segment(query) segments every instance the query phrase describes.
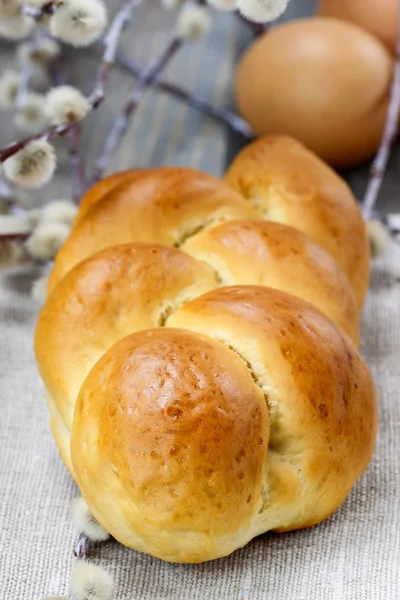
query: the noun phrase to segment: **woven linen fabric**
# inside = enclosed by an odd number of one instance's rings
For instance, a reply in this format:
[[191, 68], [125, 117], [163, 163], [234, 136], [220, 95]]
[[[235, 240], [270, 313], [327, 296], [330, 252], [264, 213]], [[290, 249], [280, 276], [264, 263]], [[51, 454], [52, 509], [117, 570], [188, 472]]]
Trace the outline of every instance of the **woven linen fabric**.
[[[375, 456], [367, 472], [357, 483], [345, 504], [326, 522], [311, 529], [289, 534], [265, 534], [227, 558], [200, 565], [171, 565], [122, 547], [115, 542], [108, 542], [95, 548], [90, 558], [110, 571], [116, 582], [115, 600], [368, 600], [398, 600], [400, 567], [400, 404], [399, 400], [400, 378], [400, 248], [393, 244], [385, 256], [373, 264], [372, 282], [363, 317], [363, 340], [361, 350], [371, 368], [379, 392], [380, 424]], [[3, 600], [39, 600], [43, 595], [65, 595], [74, 561], [72, 551], [76, 538], [70, 515], [70, 500], [79, 494], [61, 462], [50, 433], [42, 386], [35, 368], [32, 339], [37, 309], [29, 294], [31, 282], [36, 275], [30, 267], [3, 270], [0, 280], [0, 321], [1, 331], [0, 354], [0, 525], [1, 539], [0, 562], [0, 595]]]

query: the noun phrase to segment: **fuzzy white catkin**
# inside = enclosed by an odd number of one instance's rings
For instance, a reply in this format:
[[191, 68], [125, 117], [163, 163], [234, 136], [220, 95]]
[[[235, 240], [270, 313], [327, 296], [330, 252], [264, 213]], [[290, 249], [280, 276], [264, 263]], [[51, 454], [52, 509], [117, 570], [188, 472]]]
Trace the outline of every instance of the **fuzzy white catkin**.
[[12, 40], [18, 41], [26, 38], [32, 31], [35, 25], [35, 21], [31, 17], [21, 14], [17, 14], [12, 17], [5, 20], [0, 20], [0, 37]]
[[45, 37], [37, 40], [34, 45], [28, 42], [20, 43], [17, 49], [17, 59], [19, 64], [23, 66], [27, 63], [32, 63], [35, 65], [42, 65], [47, 66], [48, 63], [59, 56], [61, 49], [59, 43], [49, 37]]
[[46, 127], [47, 121], [45, 110], [45, 98], [43, 95], [32, 92], [26, 95], [23, 105], [19, 110], [14, 119], [16, 126], [20, 129], [33, 134], [38, 133]]
[[261, 23], [273, 21], [286, 11], [289, 0], [237, 0], [237, 6], [239, 10], [248, 20]]
[[99, 566], [89, 563], [81, 561], [77, 565], [72, 575], [70, 585], [70, 595], [72, 600], [111, 600], [113, 593], [113, 580], [110, 574]]
[[103, 528], [93, 516], [86, 502], [82, 496], [74, 499], [72, 503], [72, 512], [74, 521], [76, 528], [79, 533], [84, 533], [89, 540], [96, 542], [106, 541], [109, 537], [108, 532]]
[[33, 258], [40, 260], [49, 260], [54, 259], [61, 247], [64, 243], [69, 235], [71, 229], [67, 225], [60, 223], [50, 223], [48, 224], [39, 224], [27, 241], [26, 244], [26, 249]]
[[400, 232], [400, 213], [395, 213], [387, 215], [387, 219], [389, 227], [394, 230], [398, 232]]
[[98, 39], [102, 34], [107, 24], [107, 8], [102, 0], [69, 0], [56, 10], [50, 19], [49, 24], [51, 34], [56, 38], [77, 47], [84, 47], [89, 45]]
[[21, 150], [6, 160], [3, 164], [3, 173], [8, 180], [24, 188], [29, 189], [40, 188], [49, 182], [53, 175], [56, 168], [56, 158], [54, 148], [46, 140], [38, 140], [29, 143]]
[[187, 5], [182, 8], [178, 17], [177, 26], [178, 35], [188, 41], [196, 41], [207, 35], [211, 28], [211, 19], [206, 8], [195, 6]]
[[20, 76], [17, 72], [10, 70], [6, 70], [0, 79], [0, 106], [6, 109], [10, 109], [14, 108], [17, 95], [20, 83]]
[[371, 255], [373, 258], [377, 258], [383, 254], [387, 248], [390, 242], [390, 236], [388, 232], [384, 226], [380, 221], [376, 220], [370, 220], [366, 222], [366, 224], [368, 237], [369, 239]]
[[229, 12], [230, 11], [235, 11], [237, 7], [237, 1], [235, 0], [207, 0], [207, 3], [217, 9], [217, 10]]
[[72, 202], [68, 200], [55, 200], [48, 203], [38, 211], [38, 223], [42, 224], [47, 223], [64, 223], [65, 225], [72, 226], [78, 210], [76, 205]]
[[48, 92], [46, 99], [46, 104], [45, 109], [47, 116], [52, 124], [57, 125], [79, 121], [85, 118], [91, 109], [91, 106], [87, 98], [77, 89], [71, 86], [65, 85], [53, 89]]
[[38, 304], [43, 305], [46, 299], [47, 295], [48, 280], [48, 276], [44, 276], [34, 281], [31, 290], [31, 296], [35, 299]]
[[15, 216], [11, 215], [0, 215], [0, 234], [3, 235], [8, 234], [6, 235], [21, 234], [29, 233], [32, 229], [29, 219]]
[[11, 18], [19, 13], [19, 0], [0, 0], [0, 20], [6, 20]]

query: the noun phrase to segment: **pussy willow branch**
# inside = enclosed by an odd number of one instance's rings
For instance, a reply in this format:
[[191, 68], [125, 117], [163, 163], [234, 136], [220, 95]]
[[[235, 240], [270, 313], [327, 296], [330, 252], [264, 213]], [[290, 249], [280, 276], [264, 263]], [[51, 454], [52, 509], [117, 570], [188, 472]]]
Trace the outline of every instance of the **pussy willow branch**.
[[[93, 109], [97, 108], [103, 100], [105, 96], [105, 90], [112, 64], [114, 63], [120, 37], [125, 26], [130, 19], [132, 12], [143, 0], [126, 0], [123, 6], [117, 14], [106, 35], [105, 40], [104, 51], [101, 63], [99, 67], [93, 91], [89, 98], [90, 103]], [[40, 133], [15, 143], [0, 151], [0, 164], [21, 150], [32, 141], [41, 140], [51, 141], [64, 136], [72, 129], [77, 126], [76, 122], [51, 127]]]
[[[250, 140], [254, 135], [248, 123], [237, 114], [229, 108], [216, 106], [211, 102], [194, 93], [191, 92], [173, 83], [156, 78], [150, 85], [186, 103], [193, 108], [221, 122]], [[142, 72], [143, 68], [130, 58], [125, 52], [121, 50], [117, 54], [116, 64], [123, 68], [124, 70], [137, 77]]]
[[2, 233], [1, 235], [0, 233], [0, 240], [2, 243], [5, 242], [24, 242], [29, 238], [31, 234], [29, 233], [20, 233], [6, 234]]
[[98, 73], [93, 91], [89, 98], [93, 108], [97, 108], [104, 99], [106, 86], [111, 68], [115, 61], [121, 35], [132, 16], [133, 10], [141, 4], [144, 0], [125, 0], [124, 6], [120, 10], [115, 17], [113, 22], [105, 36], [103, 41], [104, 51], [101, 64]]
[[[180, 49], [184, 43], [184, 39], [178, 35], [175, 34], [161, 53], [149, 66], [140, 72], [137, 82], [131, 89], [126, 103], [121, 112], [117, 117], [107, 137], [101, 153], [96, 162], [94, 172], [92, 179], [92, 183], [98, 181], [104, 174], [106, 169], [117, 150], [128, 129], [130, 119], [134, 114], [146, 89], [156, 80], [159, 75]], [[204, 3], [204, 0], [186, 0], [185, 5], [200, 5]]]
[[[69, 159], [71, 167], [72, 177], [73, 182], [72, 187], [72, 194], [74, 202], [78, 204], [87, 188], [86, 183], [85, 163], [82, 145], [82, 123], [79, 123], [68, 131], [67, 136], [69, 152]], [[59, 86], [67, 84], [63, 58], [57, 58], [49, 65], [49, 73], [54, 86]]]
[[94, 172], [92, 182], [98, 181], [103, 175], [110, 161], [114, 155], [128, 128], [130, 119], [133, 115], [139, 105], [141, 99], [146, 88], [153, 82], [182, 46], [183, 42], [182, 38], [175, 36], [167, 45], [161, 54], [145, 69], [140, 74], [137, 82], [131, 89], [128, 100], [120, 114], [117, 117], [112, 128], [107, 137], [102, 151], [96, 163]]
[[380, 147], [371, 168], [370, 177], [365, 195], [362, 204], [362, 211], [365, 219], [370, 219], [374, 210], [383, 181], [390, 156], [391, 149], [398, 130], [398, 124], [400, 112], [400, 2], [398, 2], [399, 6], [398, 13], [398, 30], [396, 52], [396, 59], [393, 80], [391, 88], [390, 99], [386, 123]]
[[90, 541], [89, 540], [86, 536], [85, 534], [81, 533], [78, 538], [77, 544], [76, 545], [74, 549], [74, 556], [79, 559], [82, 560], [86, 560], [88, 555], [90, 545]]
[[38, 21], [42, 20], [46, 15], [52, 15], [55, 11], [59, 2], [50, 1], [39, 7], [24, 5], [20, 8], [23, 15], [29, 16]]
[[69, 157], [72, 169], [73, 181], [73, 199], [76, 204], [78, 204], [87, 189], [86, 181], [85, 168], [82, 146], [82, 128], [79, 123], [77, 126], [72, 128], [68, 133]]

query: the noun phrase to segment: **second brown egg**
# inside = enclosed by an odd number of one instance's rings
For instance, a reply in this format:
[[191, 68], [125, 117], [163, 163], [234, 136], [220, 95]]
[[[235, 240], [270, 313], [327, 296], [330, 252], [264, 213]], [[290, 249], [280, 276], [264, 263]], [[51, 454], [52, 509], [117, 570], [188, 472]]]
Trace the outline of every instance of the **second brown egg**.
[[298, 139], [335, 167], [346, 167], [358, 164], [372, 157], [378, 148], [386, 117], [394, 64], [391, 55], [382, 43], [369, 33], [355, 25], [337, 19], [312, 18], [294, 21], [276, 28], [256, 40], [245, 53], [238, 67], [236, 79], [236, 97], [239, 110], [258, 135], [270, 133], [286, 133]]
[[393, 53], [395, 53], [397, 38], [398, 0], [320, 0], [317, 10], [318, 16], [338, 18], [354, 23], [365, 29], [380, 39]]

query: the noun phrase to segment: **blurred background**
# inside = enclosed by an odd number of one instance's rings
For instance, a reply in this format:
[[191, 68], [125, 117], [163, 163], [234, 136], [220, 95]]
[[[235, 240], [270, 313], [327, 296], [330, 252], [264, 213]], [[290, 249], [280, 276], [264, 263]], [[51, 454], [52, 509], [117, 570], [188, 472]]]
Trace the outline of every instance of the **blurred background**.
[[[181, 165], [197, 167], [219, 177], [235, 154], [247, 141], [232, 133], [224, 126], [165, 94], [149, 88], [121, 148], [109, 168], [109, 172], [137, 166]], [[243, 52], [255, 37], [249, 27], [230, 14], [214, 13], [212, 33], [202, 41], [186, 45], [163, 75], [164, 79], [177, 82], [217, 104], [234, 106], [233, 87], [235, 68]], [[141, 8], [137, 10], [133, 24], [124, 36], [124, 49], [135, 61], [145, 64], [160, 51], [171, 33], [177, 15], [161, 9], [158, 0], [146, 0]], [[108, 88], [106, 101], [86, 124], [84, 138], [86, 163], [89, 167], [97, 154], [118, 110], [122, 107], [133, 78], [115, 68]], [[67, 80], [88, 94], [91, 90], [100, 54], [99, 49], [91, 48], [77, 51], [65, 47]], [[56, 178], [36, 195], [38, 201], [70, 197], [71, 181], [65, 141], [59, 141], [58, 145], [59, 167]], [[399, 145], [393, 151], [378, 207], [381, 212], [398, 212], [397, 173], [400, 164]], [[317, 0], [291, 0], [288, 11], [273, 25], [313, 14]], [[362, 197], [366, 186], [369, 164], [342, 172], [358, 198]], [[0, 145], [3, 147], [22, 136], [6, 113], [0, 111]], [[0, 41], [0, 71], [14, 66], [15, 55], [13, 43]], [[110, 17], [118, 9], [119, 2], [109, 0]]]

